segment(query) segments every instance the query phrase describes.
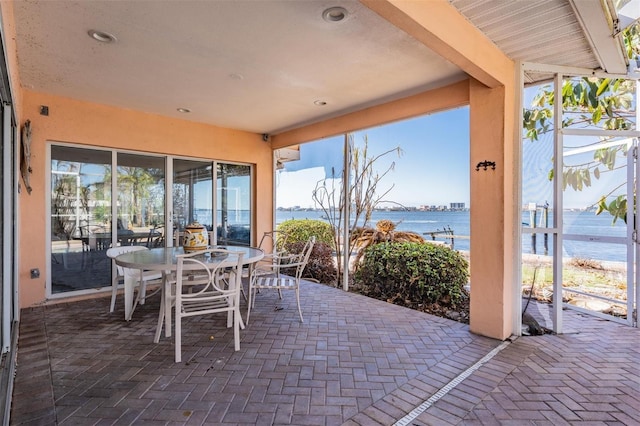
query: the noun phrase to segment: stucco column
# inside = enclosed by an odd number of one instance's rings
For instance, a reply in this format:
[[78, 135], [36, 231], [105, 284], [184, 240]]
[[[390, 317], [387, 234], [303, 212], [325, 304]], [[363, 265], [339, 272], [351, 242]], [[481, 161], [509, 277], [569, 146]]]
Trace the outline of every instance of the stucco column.
[[[515, 118], [513, 88], [504, 86], [491, 89], [472, 79], [470, 86], [470, 164], [471, 169], [470, 202], [471, 258], [470, 262], [471, 282], [470, 328], [473, 333], [504, 340], [512, 334], [514, 323], [514, 290], [516, 245], [514, 215], [517, 203], [514, 188], [517, 183], [514, 151], [513, 132]], [[485, 171], [483, 166], [477, 172], [475, 166], [484, 161], [495, 162], [495, 171], [490, 165]]]

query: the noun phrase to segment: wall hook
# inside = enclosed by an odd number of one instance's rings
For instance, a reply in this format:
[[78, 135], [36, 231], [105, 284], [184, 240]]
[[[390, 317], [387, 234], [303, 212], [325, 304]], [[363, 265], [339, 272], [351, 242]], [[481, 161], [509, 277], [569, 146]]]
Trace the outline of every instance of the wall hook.
[[495, 162], [487, 161], [482, 161], [484, 162], [479, 162], [476, 166], [476, 171], [479, 171], [481, 167], [486, 171], [489, 168], [487, 167], [491, 167], [492, 170], [495, 170], [496, 166], [496, 164]]

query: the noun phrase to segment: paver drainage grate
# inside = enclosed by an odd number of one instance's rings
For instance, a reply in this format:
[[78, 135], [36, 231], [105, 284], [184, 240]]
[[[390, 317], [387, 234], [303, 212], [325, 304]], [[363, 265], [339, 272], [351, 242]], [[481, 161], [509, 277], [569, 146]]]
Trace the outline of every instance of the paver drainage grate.
[[433, 395], [405, 416], [397, 421], [393, 426], [407, 426], [421, 414], [424, 412], [440, 399], [448, 393], [469, 376], [487, 362], [497, 355], [501, 351], [507, 347], [515, 339], [511, 339], [504, 342], [495, 348], [469, 368], [460, 374], [440, 389]]

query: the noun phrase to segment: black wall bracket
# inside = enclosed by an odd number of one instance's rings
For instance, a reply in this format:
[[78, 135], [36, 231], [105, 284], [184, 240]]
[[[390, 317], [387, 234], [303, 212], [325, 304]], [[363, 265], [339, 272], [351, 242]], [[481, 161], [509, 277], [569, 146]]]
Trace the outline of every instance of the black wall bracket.
[[496, 164], [495, 162], [487, 161], [477, 163], [475, 171], [479, 171], [481, 167], [482, 168], [486, 171], [490, 166], [492, 170], [496, 170]]

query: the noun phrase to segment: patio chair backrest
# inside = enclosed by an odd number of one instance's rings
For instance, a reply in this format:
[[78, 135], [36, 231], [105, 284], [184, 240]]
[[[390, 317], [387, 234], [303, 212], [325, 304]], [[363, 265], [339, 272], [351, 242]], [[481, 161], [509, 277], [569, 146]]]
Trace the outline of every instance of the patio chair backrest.
[[276, 230], [268, 231], [264, 233], [259, 243], [258, 247], [268, 253], [276, 254], [285, 251], [288, 237], [288, 233], [282, 231]]
[[[239, 309], [243, 253], [218, 249], [209, 249], [178, 256], [176, 274], [175, 297], [175, 362], [181, 362], [182, 318], [201, 315], [206, 315], [218, 313], [227, 313], [227, 327], [234, 327], [234, 347], [237, 352], [240, 348], [239, 328], [242, 321]], [[219, 261], [215, 262], [216, 257]]]

